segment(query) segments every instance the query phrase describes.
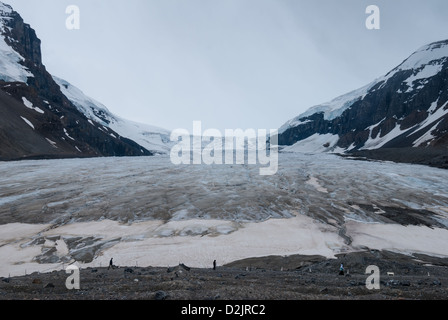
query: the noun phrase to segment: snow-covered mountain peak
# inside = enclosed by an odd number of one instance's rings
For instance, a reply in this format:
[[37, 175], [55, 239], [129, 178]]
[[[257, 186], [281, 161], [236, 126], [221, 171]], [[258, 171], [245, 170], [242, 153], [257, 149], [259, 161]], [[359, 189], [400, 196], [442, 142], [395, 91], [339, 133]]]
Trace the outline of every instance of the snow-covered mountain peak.
[[169, 132], [154, 127], [136, 124], [113, 115], [104, 105], [88, 97], [68, 82], [58, 78], [53, 78], [42, 63], [41, 42], [33, 28], [23, 20], [21, 16], [9, 6], [0, 1], [0, 111], [1, 117], [0, 136], [8, 138], [0, 139], [0, 160], [8, 160], [32, 158], [36, 159], [109, 156], [150, 156], [170, 150], [165, 141], [169, 142]]
[[376, 80], [368, 85], [338, 97], [328, 102], [312, 107], [305, 112], [284, 124], [279, 130], [279, 133], [282, 133], [288, 129], [304, 123], [304, 122], [300, 120], [310, 116], [317, 113], [323, 113], [324, 119], [326, 120], [330, 120], [334, 119], [342, 114], [343, 112], [357, 101], [361, 100], [368, 92], [377, 82]]
[[410, 92], [413, 88], [413, 83], [418, 80], [431, 78], [440, 72], [445, 64], [448, 60], [448, 40], [431, 43], [420, 48], [412, 54], [398, 66], [383, 77], [379, 79], [385, 83], [399, 72], [406, 71], [412, 71], [412, 74], [407, 79], [403, 81], [409, 88], [407, 92]]
[[97, 101], [85, 95], [82, 91], [65, 80], [55, 76], [52, 76], [55, 81], [60, 87], [63, 94], [89, 119], [97, 122], [103, 125], [107, 126], [110, 122], [109, 111], [104, 105]]
[[418, 69], [427, 65], [439, 64], [444, 62], [448, 56], [448, 39], [443, 41], [435, 42], [424, 46], [419, 49], [415, 52], [401, 64], [391, 72], [414, 69]]
[[71, 84], [67, 81], [53, 75], [54, 81], [59, 85], [62, 92], [78, 109], [82, 113], [87, 117], [92, 125], [99, 124], [101, 130], [101, 126], [108, 127], [124, 137], [133, 140], [148, 150], [160, 153], [168, 153], [171, 143], [169, 137], [171, 133], [167, 130], [154, 126], [130, 121], [117, 116], [108, 110], [106, 106], [84, 94], [80, 89]]
[[279, 144], [293, 146], [284, 150], [303, 151], [345, 152], [386, 148], [442, 147], [447, 145], [448, 137], [448, 65], [448, 40], [431, 43], [420, 48], [387, 74], [375, 80], [366, 86], [339, 97], [329, 102], [316, 106], [287, 122], [279, 130]]
[[416, 51], [398, 66], [384, 76], [377, 79], [363, 87], [338, 97], [329, 102], [312, 107], [305, 112], [284, 124], [279, 130], [279, 133], [283, 133], [288, 129], [304, 123], [305, 122], [300, 120], [315, 114], [322, 112], [325, 120], [332, 120], [341, 115], [344, 111], [352, 106], [356, 102], [364, 99], [367, 94], [378, 84], [383, 82], [382, 86], [398, 72], [409, 70], [413, 71], [411, 75], [404, 82], [408, 87], [408, 92], [412, 90], [414, 82], [418, 80], [427, 79], [439, 73], [442, 69], [444, 65], [448, 60], [448, 40], [444, 40], [425, 45]]
[[9, 16], [13, 11], [12, 7], [11, 6], [0, 1], [0, 17], [2, 17]]

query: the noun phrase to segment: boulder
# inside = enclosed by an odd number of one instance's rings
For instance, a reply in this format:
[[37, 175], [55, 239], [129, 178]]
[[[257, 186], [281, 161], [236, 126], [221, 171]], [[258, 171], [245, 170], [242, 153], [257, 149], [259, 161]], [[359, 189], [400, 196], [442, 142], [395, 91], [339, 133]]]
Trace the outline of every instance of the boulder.
[[168, 298], [168, 294], [166, 292], [162, 291], [157, 291], [155, 294], [154, 299], [157, 300], [166, 300]]

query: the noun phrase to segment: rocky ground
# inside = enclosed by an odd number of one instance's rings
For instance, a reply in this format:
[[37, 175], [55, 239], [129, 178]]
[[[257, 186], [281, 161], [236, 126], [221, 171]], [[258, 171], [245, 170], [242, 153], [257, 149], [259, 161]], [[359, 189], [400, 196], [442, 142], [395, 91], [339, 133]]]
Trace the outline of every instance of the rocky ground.
[[[68, 290], [65, 285], [68, 275], [63, 271], [41, 274], [36, 273], [25, 276], [0, 279], [0, 300], [188, 300], [355, 300], [387, 300], [406, 299], [429, 300], [448, 300], [448, 259], [438, 258], [421, 255], [408, 256], [385, 251], [367, 251], [340, 255], [335, 259], [328, 260], [320, 256], [301, 256], [253, 258], [235, 262], [225, 266], [218, 266], [216, 270], [190, 268], [184, 265], [169, 268], [153, 267], [118, 267], [114, 268], [80, 269], [80, 290]], [[374, 264], [380, 268], [380, 290], [366, 289], [366, 267]], [[346, 271], [345, 275], [338, 275], [339, 265], [343, 263]], [[393, 276], [386, 273], [393, 272]]]

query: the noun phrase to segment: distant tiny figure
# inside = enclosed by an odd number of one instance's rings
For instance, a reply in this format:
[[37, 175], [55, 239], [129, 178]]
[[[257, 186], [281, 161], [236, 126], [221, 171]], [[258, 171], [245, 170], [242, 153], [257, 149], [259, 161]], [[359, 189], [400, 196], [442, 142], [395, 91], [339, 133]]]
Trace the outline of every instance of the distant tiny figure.
[[108, 271], [111, 267], [113, 270], [114, 265], [113, 267], [113, 258], [111, 258], [110, 261], [108, 269]]
[[340, 267], [339, 275], [344, 275], [344, 268], [342, 263]]
[[214, 260], [213, 263], [213, 270], [216, 270], [216, 260]]

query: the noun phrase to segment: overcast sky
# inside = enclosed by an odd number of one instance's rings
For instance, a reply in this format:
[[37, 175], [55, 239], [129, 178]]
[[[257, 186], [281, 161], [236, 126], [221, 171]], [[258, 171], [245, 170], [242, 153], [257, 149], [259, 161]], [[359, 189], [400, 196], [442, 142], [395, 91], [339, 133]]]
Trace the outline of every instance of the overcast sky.
[[[35, 30], [42, 41], [43, 61], [49, 72], [70, 82], [88, 95], [104, 104], [114, 113], [125, 118], [170, 129], [181, 128], [191, 129], [193, 120], [202, 120], [203, 128], [232, 129], [274, 129], [311, 107], [363, 86], [391, 70], [420, 47], [431, 42], [448, 38], [448, 1], [444, 0], [168, 0], [1, 0], [11, 5]], [[373, 4], [381, 9], [381, 30], [369, 30], [365, 27], [366, 7]], [[65, 12], [67, 5], [76, 5], [80, 8], [81, 30], [67, 30], [65, 22], [68, 16]]]

